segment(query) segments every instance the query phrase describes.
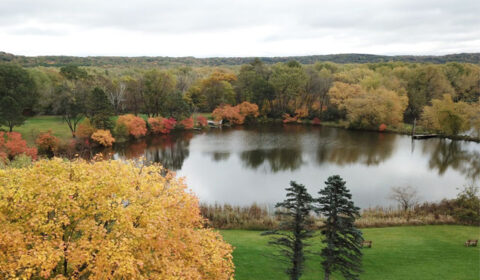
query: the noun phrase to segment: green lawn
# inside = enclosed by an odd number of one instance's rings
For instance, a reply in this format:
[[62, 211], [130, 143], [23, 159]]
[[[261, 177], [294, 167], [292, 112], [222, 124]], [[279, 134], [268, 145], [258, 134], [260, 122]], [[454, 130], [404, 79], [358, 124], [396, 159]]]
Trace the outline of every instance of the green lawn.
[[[480, 279], [480, 247], [464, 247], [464, 242], [468, 239], [480, 239], [480, 228], [476, 227], [444, 225], [440, 226], [413, 226], [363, 229], [365, 239], [373, 241], [373, 247], [364, 249], [363, 266], [364, 271], [360, 279], [377, 279], [381, 280], [398, 279], [448, 279], [469, 280]], [[260, 236], [260, 231], [232, 230], [224, 230], [220, 232], [227, 241], [235, 247], [233, 255], [236, 268], [236, 279], [288, 279], [283, 272], [284, 268], [281, 263], [270, 257], [274, 249], [267, 245], [268, 237]], [[320, 259], [317, 255], [309, 259], [302, 279], [323, 279], [323, 275], [320, 265]], [[314, 245], [309, 249], [318, 250], [321, 246], [320, 237], [314, 239]], [[344, 279], [337, 275], [332, 279]]]
[[[44, 132], [52, 129], [53, 134], [63, 140], [67, 140], [71, 139], [71, 133], [66, 122], [63, 121], [61, 116], [36, 116], [34, 117], [28, 118], [22, 126], [14, 127], [13, 131], [20, 132], [29, 144], [33, 144], [35, 139], [33, 138], [40, 132]], [[3, 129], [8, 130], [4, 126]]]

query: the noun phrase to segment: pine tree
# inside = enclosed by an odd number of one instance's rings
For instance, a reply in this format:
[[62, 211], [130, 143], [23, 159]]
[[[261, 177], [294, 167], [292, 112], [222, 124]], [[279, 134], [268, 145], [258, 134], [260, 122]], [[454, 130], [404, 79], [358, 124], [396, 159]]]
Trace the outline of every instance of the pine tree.
[[351, 201], [352, 196], [346, 187], [346, 183], [339, 175], [335, 175], [328, 178], [325, 183], [326, 187], [319, 192], [320, 196], [318, 199], [319, 206], [315, 211], [326, 218], [325, 225], [321, 232], [324, 237], [323, 243], [327, 246], [321, 250], [320, 255], [325, 259], [322, 263], [325, 275], [324, 279], [328, 280], [333, 272], [339, 270], [346, 279], [358, 279], [358, 273], [361, 272], [361, 258], [362, 254], [360, 249], [363, 241], [362, 233], [354, 225], [355, 220], [359, 215], [359, 208], [354, 206], [352, 199]]
[[312, 226], [314, 222], [310, 218], [310, 213], [313, 209], [313, 199], [304, 186], [293, 181], [289, 183], [291, 187], [287, 188], [287, 199], [282, 202], [276, 204], [276, 214], [279, 215], [282, 222], [280, 225], [280, 230], [265, 232], [264, 235], [274, 235], [269, 244], [280, 247], [280, 253], [283, 258], [291, 266], [286, 270], [286, 274], [289, 275], [291, 280], [298, 280], [302, 274], [305, 260], [304, 251], [304, 247], [310, 245], [304, 241], [312, 237], [313, 233]]

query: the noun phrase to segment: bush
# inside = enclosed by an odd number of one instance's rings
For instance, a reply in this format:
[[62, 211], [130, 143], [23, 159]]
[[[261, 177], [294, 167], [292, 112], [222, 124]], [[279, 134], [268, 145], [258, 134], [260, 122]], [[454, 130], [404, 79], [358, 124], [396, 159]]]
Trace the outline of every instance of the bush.
[[187, 118], [181, 121], [180, 123], [183, 127], [185, 129], [189, 130], [194, 128], [194, 122], [193, 117], [189, 117], [191, 118]]
[[77, 128], [76, 131], [75, 135], [80, 138], [90, 138], [91, 136], [95, 131], [95, 129], [88, 118], [84, 118], [86, 119], [80, 123]]
[[478, 187], [472, 186], [465, 187], [463, 191], [459, 193], [455, 202], [455, 207], [453, 211], [453, 216], [460, 222], [466, 224], [471, 224], [475, 225], [480, 226], [480, 199], [478, 195]]
[[176, 124], [176, 120], [173, 118], [166, 118], [159, 117], [155, 118], [149, 118], [148, 120], [152, 133], [157, 134], [167, 134], [171, 132], [174, 128]]
[[233, 279], [232, 247], [224, 242], [220, 234], [201, 225], [204, 221], [200, 215], [197, 198], [185, 191], [184, 183], [170, 174], [164, 175], [165, 170], [157, 165], [138, 167], [134, 162], [104, 161], [90, 163], [80, 160], [70, 162], [59, 159], [39, 161], [30, 168], [0, 170], [0, 197], [9, 197], [15, 204], [6, 199], [0, 201], [0, 279], [224, 279]]
[[145, 120], [140, 117], [135, 116], [131, 114], [126, 114], [128, 115], [123, 115], [118, 118], [115, 126], [119, 126], [124, 125], [127, 129], [128, 130], [128, 134], [136, 138], [138, 138], [146, 135], [147, 131], [146, 123]]
[[6, 160], [4, 159], [12, 160], [18, 155], [24, 154], [30, 157], [34, 160], [37, 158], [37, 152], [38, 154], [37, 148], [33, 147], [28, 147], [26, 141], [22, 137], [20, 133], [16, 132], [7, 132], [5, 137], [5, 132], [0, 132], [0, 160]]
[[45, 154], [46, 154], [51, 157], [52, 156], [56, 153], [59, 147], [60, 141], [57, 137], [54, 136], [50, 130], [48, 132], [40, 133], [37, 137], [35, 141], [36, 144], [39, 152]]
[[100, 130], [102, 129], [98, 130], [92, 134], [91, 139], [93, 140], [99, 144], [105, 147], [108, 147], [112, 146], [115, 141], [115, 140], [112, 136], [109, 130]]
[[320, 125], [321, 124], [321, 120], [317, 117], [316, 117], [312, 120], [312, 124], [315, 125]]
[[246, 118], [251, 121], [252, 120], [259, 116], [258, 106], [255, 104], [247, 102], [244, 102], [235, 106], [227, 105], [223, 105], [216, 108], [212, 113], [213, 118], [218, 121], [222, 120], [226, 120], [233, 124], [237, 124], [240, 125], [244, 123]]
[[201, 127], [205, 127], [209, 124], [208, 123], [207, 119], [203, 116], [199, 115], [201, 116], [197, 116], [197, 125]]
[[382, 123], [379, 127], [379, 131], [382, 132], [386, 130], [387, 126], [386, 124]]

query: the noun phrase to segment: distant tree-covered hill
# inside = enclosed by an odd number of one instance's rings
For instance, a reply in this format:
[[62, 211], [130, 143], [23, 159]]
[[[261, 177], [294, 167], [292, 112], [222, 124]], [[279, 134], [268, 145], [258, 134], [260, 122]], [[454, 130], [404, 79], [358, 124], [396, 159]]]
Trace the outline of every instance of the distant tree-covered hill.
[[[82, 66], [119, 66], [126, 65], [131, 66], [152, 67], [156, 66], [171, 67], [182, 65], [195, 66], [239, 65], [248, 63], [252, 61], [254, 57], [216, 57], [206, 58], [184, 57], [127, 57], [105, 56], [91, 56], [87, 57], [67, 56], [21, 56], [3, 52], [0, 52], [0, 62], [14, 62], [25, 67], [44, 66], [50, 66], [59, 67], [71, 64]], [[467, 62], [466, 63], [480, 64], [480, 53], [461, 53], [438, 56], [419, 56], [407, 55], [393, 56], [362, 54], [342, 54], [320, 55], [300, 56], [278, 57], [259, 57], [264, 63], [271, 64], [295, 60], [303, 64], [312, 64], [316, 62], [324, 62], [328, 61], [338, 63], [373, 63], [399, 61], [405, 62], [428, 63]]]

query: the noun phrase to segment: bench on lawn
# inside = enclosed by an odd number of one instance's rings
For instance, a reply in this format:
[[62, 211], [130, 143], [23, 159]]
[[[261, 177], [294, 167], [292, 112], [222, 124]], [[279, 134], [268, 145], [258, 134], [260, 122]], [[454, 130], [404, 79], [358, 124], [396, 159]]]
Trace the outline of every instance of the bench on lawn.
[[464, 245], [468, 247], [473, 246], [471, 247], [476, 247], [478, 243], [478, 240], [467, 240]]
[[368, 248], [372, 248], [372, 241], [370, 240], [365, 240], [364, 242], [363, 240], [362, 247]]

